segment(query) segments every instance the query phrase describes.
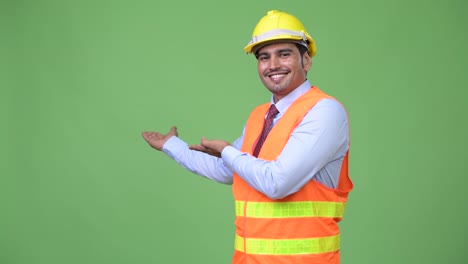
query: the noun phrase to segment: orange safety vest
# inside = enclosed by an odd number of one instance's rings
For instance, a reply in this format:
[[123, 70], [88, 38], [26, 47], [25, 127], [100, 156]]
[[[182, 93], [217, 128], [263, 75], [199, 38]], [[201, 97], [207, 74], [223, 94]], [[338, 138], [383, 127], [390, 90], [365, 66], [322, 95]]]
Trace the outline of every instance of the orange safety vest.
[[[309, 263], [313, 264], [328, 263], [339, 264], [340, 234], [338, 223], [343, 216], [348, 194], [354, 186], [348, 176], [348, 151], [343, 160], [338, 187], [335, 190], [313, 180], [306, 184], [297, 192], [281, 199], [273, 200], [251, 187], [238, 175], [234, 174], [232, 189], [235, 201], [236, 215], [236, 227], [235, 248], [232, 264], [272, 264]], [[320, 100], [326, 98], [332, 98], [321, 91], [316, 87], [312, 87], [309, 91], [296, 100], [272, 129], [266, 139], [259, 154], [259, 158], [271, 161], [276, 159], [282, 151], [290, 136], [310, 109]], [[259, 106], [252, 112], [247, 122], [242, 151], [251, 153], [263, 127], [264, 118], [270, 104], [268, 103]]]

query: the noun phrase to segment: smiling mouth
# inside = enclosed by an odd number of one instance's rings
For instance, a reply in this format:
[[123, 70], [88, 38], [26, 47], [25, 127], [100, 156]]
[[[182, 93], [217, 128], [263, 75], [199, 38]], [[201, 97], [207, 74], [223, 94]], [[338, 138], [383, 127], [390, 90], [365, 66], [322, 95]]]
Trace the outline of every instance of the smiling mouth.
[[273, 82], [278, 83], [289, 73], [276, 73], [278, 74], [273, 74], [267, 76], [273, 81]]

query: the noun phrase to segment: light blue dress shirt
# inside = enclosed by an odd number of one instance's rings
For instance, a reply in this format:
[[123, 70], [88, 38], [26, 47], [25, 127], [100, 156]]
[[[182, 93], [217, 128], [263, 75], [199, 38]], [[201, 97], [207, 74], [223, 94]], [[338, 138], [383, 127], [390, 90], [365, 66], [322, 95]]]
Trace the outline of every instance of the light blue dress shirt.
[[[272, 199], [279, 199], [296, 192], [310, 180], [315, 180], [331, 188], [337, 188], [342, 163], [349, 146], [349, 130], [347, 113], [340, 103], [332, 99], [323, 99], [316, 104], [305, 116], [301, 123], [295, 128], [283, 150], [275, 161], [266, 161], [240, 151], [243, 141], [245, 129], [241, 136], [233, 142], [232, 146], [225, 147], [219, 158], [198, 151], [190, 150], [187, 143], [176, 137], [172, 137], [163, 145], [163, 152], [173, 159], [183, 167], [192, 172], [220, 183], [232, 184], [234, 171], [252, 187]], [[275, 104], [279, 112], [272, 123], [275, 125], [295, 100], [312, 88], [310, 83], [307, 79], [305, 82]], [[270, 102], [273, 103], [273, 96]]]

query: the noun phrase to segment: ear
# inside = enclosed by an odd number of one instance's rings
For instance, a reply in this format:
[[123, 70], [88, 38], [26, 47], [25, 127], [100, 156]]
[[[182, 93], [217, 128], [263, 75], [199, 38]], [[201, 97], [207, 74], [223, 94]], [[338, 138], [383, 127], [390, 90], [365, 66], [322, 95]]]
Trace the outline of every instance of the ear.
[[307, 73], [309, 71], [312, 65], [312, 61], [310, 56], [308, 52], [304, 52], [303, 57], [303, 63], [304, 69]]

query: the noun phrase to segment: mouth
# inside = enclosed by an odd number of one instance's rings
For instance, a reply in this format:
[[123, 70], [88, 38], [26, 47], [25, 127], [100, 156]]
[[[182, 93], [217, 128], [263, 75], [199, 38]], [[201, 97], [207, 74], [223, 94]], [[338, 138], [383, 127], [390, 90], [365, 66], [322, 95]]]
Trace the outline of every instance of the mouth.
[[282, 81], [289, 73], [290, 72], [274, 72], [276, 73], [272, 73], [266, 74], [267, 77], [271, 79], [274, 83], [278, 83]]

